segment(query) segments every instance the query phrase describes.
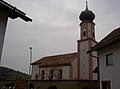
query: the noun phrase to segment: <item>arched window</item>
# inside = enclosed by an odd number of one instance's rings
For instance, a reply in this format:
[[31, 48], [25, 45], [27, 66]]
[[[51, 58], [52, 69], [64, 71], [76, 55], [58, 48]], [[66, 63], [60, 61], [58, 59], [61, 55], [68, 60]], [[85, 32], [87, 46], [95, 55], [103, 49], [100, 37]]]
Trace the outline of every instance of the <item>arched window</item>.
[[84, 30], [83, 35], [84, 36], [86, 36], [86, 32]]
[[53, 71], [54, 70], [50, 69], [49, 74], [49, 78], [52, 79], [53, 79]]
[[58, 79], [62, 79], [62, 69], [59, 69], [58, 72]]
[[43, 69], [41, 72], [41, 79], [44, 79], [45, 73], [45, 71]]

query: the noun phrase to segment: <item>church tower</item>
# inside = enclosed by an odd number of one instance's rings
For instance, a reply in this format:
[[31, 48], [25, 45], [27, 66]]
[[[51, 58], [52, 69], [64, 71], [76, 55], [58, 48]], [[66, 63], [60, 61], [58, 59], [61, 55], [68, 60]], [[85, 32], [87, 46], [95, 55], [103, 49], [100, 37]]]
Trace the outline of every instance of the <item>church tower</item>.
[[[96, 62], [95, 62], [96, 60], [88, 54], [86, 54], [88, 50], [90, 50], [92, 46], [94, 46], [97, 42], [95, 40], [95, 23], [93, 21], [95, 18], [95, 14], [91, 11], [88, 9], [88, 5], [86, 1], [86, 9], [80, 13], [79, 19], [82, 21], [79, 26], [80, 26], [80, 39], [76, 42], [78, 42], [78, 46], [77, 50], [78, 48], [77, 52], [78, 50], [77, 68], [77, 75], [78, 79], [88, 80], [92, 80], [96, 78], [95, 77], [93, 73], [93, 69], [94, 70], [96, 66]], [[96, 55], [96, 53], [93, 54]]]

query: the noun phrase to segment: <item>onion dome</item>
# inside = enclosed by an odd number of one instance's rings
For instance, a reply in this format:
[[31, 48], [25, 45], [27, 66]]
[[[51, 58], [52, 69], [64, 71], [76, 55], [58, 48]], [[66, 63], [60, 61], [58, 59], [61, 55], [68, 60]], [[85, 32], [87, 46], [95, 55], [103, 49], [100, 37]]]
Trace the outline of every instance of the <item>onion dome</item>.
[[79, 18], [81, 21], [88, 20], [93, 21], [95, 18], [95, 14], [91, 11], [89, 10], [87, 4], [87, 0], [86, 3], [86, 9], [83, 11], [81, 13], [79, 17]]

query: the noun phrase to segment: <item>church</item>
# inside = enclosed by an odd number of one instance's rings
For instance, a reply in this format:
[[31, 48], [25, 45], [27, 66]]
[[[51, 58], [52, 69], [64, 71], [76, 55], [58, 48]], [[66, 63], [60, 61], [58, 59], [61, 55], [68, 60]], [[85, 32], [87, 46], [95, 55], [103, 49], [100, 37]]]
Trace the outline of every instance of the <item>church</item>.
[[[88, 50], [92, 49], [90, 48], [97, 44], [97, 41], [95, 39], [95, 23], [92, 21], [95, 19], [95, 15], [88, 7], [87, 3], [86, 1], [86, 6], [85, 10], [81, 12], [79, 16], [80, 22], [80, 36], [78, 41], [77, 39], [77, 52], [61, 54], [49, 56], [44, 57], [32, 63], [31, 62], [32, 67], [31, 80], [97, 80], [97, 74], [96, 70], [97, 66], [97, 60], [92, 57], [88, 54], [86, 54]], [[96, 56], [97, 56], [97, 53], [95, 52], [91, 53]]]

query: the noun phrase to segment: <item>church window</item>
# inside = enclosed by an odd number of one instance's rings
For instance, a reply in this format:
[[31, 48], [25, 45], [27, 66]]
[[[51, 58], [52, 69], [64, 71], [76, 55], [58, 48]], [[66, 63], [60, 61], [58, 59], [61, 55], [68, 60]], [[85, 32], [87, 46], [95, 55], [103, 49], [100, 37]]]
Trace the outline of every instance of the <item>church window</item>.
[[86, 36], [86, 32], [84, 30], [83, 35], [84, 36]]
[[107, 54], [106, 57], [106, 66], [114, 65], [113, 64], [113, 53], [109, 53], [111, 54]]
[[44, 79], [45, 73], [45, 71], [43, 69], [41, 72], [41, 79]]
[[58, 72], [58, 79], [62, 79], [62, 69], [59, 69]]
[[49, 74], [49, 78], [52, 79], [53, 79], [53, 71], [54, 70], [50, 69]]

